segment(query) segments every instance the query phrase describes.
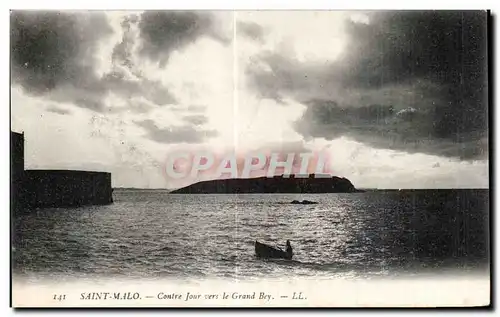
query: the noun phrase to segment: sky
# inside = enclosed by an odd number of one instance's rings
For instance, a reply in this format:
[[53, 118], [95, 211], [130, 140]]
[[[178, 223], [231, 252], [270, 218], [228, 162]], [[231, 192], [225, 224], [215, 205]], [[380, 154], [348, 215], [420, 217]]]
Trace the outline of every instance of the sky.
[[328, 153], [330, 171], [335, 175], [348, 178], [358, 188], [488, 188], [488, 127], [486, 13], [481, 11], [383, 11], [377, 12], [343, 11], [100, 11], [28, 12], [16, 11], [11, 14], [11, 130], [25, 133], [25, 168], [94, 170], [112, 172], [113, 187], [176, 188], [198, 181], [201, 177], [173, 180], [164, 174], [168, 155], [178, 150], [198, 151], [202, 149], [220, 155], [235, 153], [239, 158], [253, 151], [269, 153]]

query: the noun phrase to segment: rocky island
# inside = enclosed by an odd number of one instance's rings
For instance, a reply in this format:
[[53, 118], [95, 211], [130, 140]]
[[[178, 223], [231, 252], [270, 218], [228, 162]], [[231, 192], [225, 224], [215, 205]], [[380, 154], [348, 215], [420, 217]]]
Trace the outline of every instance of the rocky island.
[[169, 192], [173, 194], [210, 194], [214, 193], [223, 194], [250, 193], [348, 193], [359, 192], [347, 178], [333, 176], [326, 178], [323, 177], [319, 178], [311, 174], [307, 177], [297, 177], [290, 175], [289, 177], [277, 176], [271, 178], [265, 177], [241, 179], [237, 178], [211, 180], [200, 182]]

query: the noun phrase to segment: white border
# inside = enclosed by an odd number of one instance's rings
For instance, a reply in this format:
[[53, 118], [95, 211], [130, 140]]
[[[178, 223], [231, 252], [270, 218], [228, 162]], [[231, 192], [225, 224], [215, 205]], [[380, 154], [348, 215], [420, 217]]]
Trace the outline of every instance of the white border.
[[291, 10], [310, 9], [337, 10], [388, 10], [421, 9], [425, 10], [432, 9], [487, 9], [492, 7], [495, 1], [472, 1], [468, 0], [443, 1], [429, 1], [429, 0], [406, 2], [407, 3], [386, 0], [376, 1], [364, 0], [335, 2], [328, 5], [324, 1], [316, 0], [241, 0], [237, 1], [217, 0], [206, 1], [200, 0], [189, 0], [165, 2], [166, 1], [137, 1], [131, 0], [111, 1], [107, 0], [73, 1], [69, 2], [52, 0], [43, 2], [33, 1], [13, 1], [9, 8], [14, 9], [77, 9], [112, 10], [163, 9], [199, 9], [222, 10]]

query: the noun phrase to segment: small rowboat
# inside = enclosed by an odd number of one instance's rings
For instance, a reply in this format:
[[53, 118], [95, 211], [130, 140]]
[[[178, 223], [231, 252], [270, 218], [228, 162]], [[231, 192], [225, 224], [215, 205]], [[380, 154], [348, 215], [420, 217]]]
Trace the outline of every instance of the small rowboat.
[[292, 254], [286, 252], [280, 249], [255, 241], [255, 252], [257, 257], [260, 258], [277, 258], [291, 260], [292, 258]]

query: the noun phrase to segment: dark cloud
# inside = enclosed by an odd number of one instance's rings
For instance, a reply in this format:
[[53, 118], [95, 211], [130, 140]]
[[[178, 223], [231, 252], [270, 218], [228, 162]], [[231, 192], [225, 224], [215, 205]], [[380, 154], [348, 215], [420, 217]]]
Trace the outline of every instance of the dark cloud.
[[193, 112], [202, 112], [206, 111], [206, 109], [207, 107], [203, 105], [189, 105], [187, 108], [188, 111]]
[[66, 115], [71, 113], [72, 112], [66, 109], [62, 109], [58, 107], [54, 106], [52, 106], [47, 108], [48, 111], [51, 112], [62, 115]]
[[122, 24], [123, 40], [115, 46], [112, 56], [112, 70], [100, 76], [96, 68], [99, 41], [105, 41], [113, 33], [104, 14], [97, 12], [72, 13], [68, 12], [35, 12], [15, 11], [11, 16], [12, 83], [20, 85], [27, 94], [46, 97], [55, 101], [73, 103], [78, 106], [98, 112], [117, 111], [113, 106], [109, 107], [105, 106], [105, 99], [110, 93], [122, 97], [130, 104], [134, 102], [134, 97], [141, 97], [157, 105], [173, 104], [176, 100], [161, 83], [143, 77], [135, 68], [131, 58], [132, 44], [131, 25], [137, 22], [137, 17], [132, 16], [125, 18]]
[[146, 11], [140, 16], [139, 26], [140, 34], [142, 41], [140, 52], [152, 60], [159, 61], [160, 65], [164, 65], [168, 60], [170, 53], [175, 50], [180, 49], [200, 38], [200, 37], [207, 36], [222, 42], [228, 42], [225, 38], [216, 31], [212, 14], [208, 12], [188, 11]]
[[297, 124], [297, 130], [308, 137], [323, 137], [327, 139], [348, 136], [376, 147], [457, 157], [464, 159], [487, 157], [487, 17], [486, 12], [470, 11], [391, 11], [370, 13], [370, 24], [348, 22], [349, 41], [342, 56], [336, 61], [325, 64], [300, 63], [295, 60], [274, 54], [264, 54], [258, 59], [270, 67], [271, 71], [260, 70], [256, 67], [248, 71], [251, 86], [265, 98], [281, 100], [285, 97], [297, 100], [308, 106], [304, 116]]
[[207, 106], [203, 105], [187, 105], [189, 106], [181, 105], [173, 105], [168, 109], [177, 112], [181, 112], [190, 114], [197, 114], [195, 113], [202, 114], [206, 112]]
[[[289, 155], [293, 153], [292, 174], [300, 174], [303, 162], [300, 154], [310, 154], [306, 168], [306, 173], [315, 173], [320, 156], [321, 155], [325, 165], [322, 168], [321, 172], [329, 173], [333, 172], [330, 166], [332, 162], [327, 148], [312, 150], [306, 147], [304, 140], [299, 141], [293, 141], [273, 142], [262, 144], [254, 148], [249, 149], [238, 156], [241, 162], [247, 155], [258, 154], [266, 156], [266, 163], [262, 170], [252, 174], [252, 177], [264, 176], [267, 172], [271, 159], [272, 155], [276, 155], [278, 160], [282, 162], [287, 161]], [[276, 169], [276, 176], [282, 173], [286, 170], [281, 167]]]
[[131, 30], [132, 25], [136, 24], [139, 18], [135, 15], [130, 15], [132, 16], [125, 17], [121, 24], [123, 31], [122, 41], [115, 46], [113, 50], [112, 56], [112, 60], [130, 69], [134, 67], [131, 57], [132, 48], [134, 41], [133, 34]]
[[125, 98], [130, 99], [135, 96], [140, 96], [156, 105], [160, 106], [175, 103], [176, 101], [175, 97], [158, 81], [154, 81], [141, 76], [141, 77], [136, 76], [136, 80], [131, 80], [126, 78], [123, 72], [115, 71], [107, 74], [103, 77], [100, 83], [110, 92], [117, 94]]
[[148, 132], [147, 137], [154, 141], [161, 143], [173, 144], [178, 143], [200, 143], [208, 138], [217, 136], [217, 132], [213, 130], [198, 130], [186, 125], [182, 126], [175, 126], [167, 128], [162, 129], [157, 127], [153, 120], [148, 119], [141, 121], [137, 121], [136, 124], [142, 127]]
[[260, 42], [263, 41], [264, 35], [264, 29], [259, 25], [255, 23], [251, 22], [247, 22], [239, 21], [237, 24], [237, 31], [238, 33], [243, 35], [250, 39]]

